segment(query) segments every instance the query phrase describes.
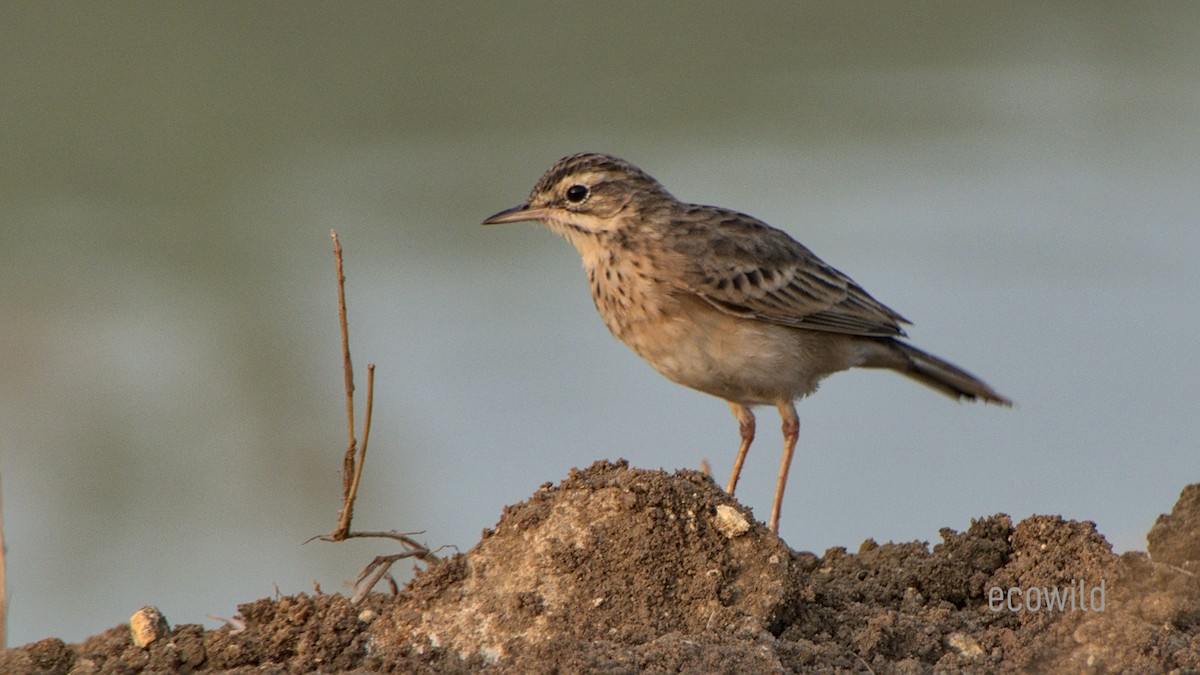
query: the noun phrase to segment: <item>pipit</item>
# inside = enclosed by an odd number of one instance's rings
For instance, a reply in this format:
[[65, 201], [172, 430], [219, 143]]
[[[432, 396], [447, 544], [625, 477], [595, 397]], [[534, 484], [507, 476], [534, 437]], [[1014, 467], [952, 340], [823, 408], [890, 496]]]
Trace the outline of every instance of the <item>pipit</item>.
[[597, 310], [610, 331], [670, 381], [725, 399], [738, 422], [741, 441], [726, 491], [733, 494], [756, 428], [751, 406], [773, 404], [783, 419], [784, 448], [769, 525], [777, 533], [784, 490], [800, 427], [793, 401], [812, 393], [825, 376], [854, 367], [891, 369], [952, 397], [1008, 405], [1012, 403], [976, 377], [947, 362], [901, 341], [906, 335], [900, 325], [910, 323], [782, 231], [742, 213], [723, 208], [681, 202], [644, 171], [623, 160], [602, 154], [584, 153], [563, 158], [541, 177], [524, 203], [486, 218], [484, 225], [529, 221], [539, 222], [569, 240], [581, 255]]

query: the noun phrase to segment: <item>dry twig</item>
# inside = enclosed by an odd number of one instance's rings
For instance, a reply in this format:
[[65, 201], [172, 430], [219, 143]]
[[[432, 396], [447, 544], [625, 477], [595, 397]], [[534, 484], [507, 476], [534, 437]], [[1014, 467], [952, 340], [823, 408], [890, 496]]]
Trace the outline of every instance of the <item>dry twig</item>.
[[[372, 418], [375, 364], [368, 364], [368, 379], [366, 409], [361, 447], [357, 443], [354, 430], [354, 393], [353, 372], [348, 339], [348, 323], [345, 296], [345, 281], [342, 250], [335, 230], [332, 235], [337, 277], [339, 320], [341, 332], [347, 420], [348, 445], [343, 462], [343, 502], [336, 529], [331, 533], [316, 536], [311, 539], [334, 542], [354, 538], [389, 538], [399, 542], [406, 549], [398, 554], [377, 557], [360, 573], [355, 585], [356, 592], [351, 601], [356, 604], [385, 576], [393, 563], [404, 558], [414, 558], [430, 563], [440, 559], [427, 548], [410, 537], [414, 533], [380, 532], [355, 532], [351, 530], [354, 504], [362, 477]], [[397, 586], [392, 579], [391, 584], [394, 592]]]
[[345, 280], [342, 249], [335, 230], [331, 231], [337, 278], [339, 321], [341, 333], [347, 421], [348, 444], [343, 463], [343, 506], [339, 516], [338, 526], [331, 535], [336, 542], [344, 539], [349, 531], [355, 497], [354, 476], [361, 475], [360, 470], [356, 470], [356, 464], [361, 468], [361, 462], [356, 462], [355, 454], [356, 442], [354, 431], [354, 396], [353, 371], [349, 347], [347, 310], [345, 298]]

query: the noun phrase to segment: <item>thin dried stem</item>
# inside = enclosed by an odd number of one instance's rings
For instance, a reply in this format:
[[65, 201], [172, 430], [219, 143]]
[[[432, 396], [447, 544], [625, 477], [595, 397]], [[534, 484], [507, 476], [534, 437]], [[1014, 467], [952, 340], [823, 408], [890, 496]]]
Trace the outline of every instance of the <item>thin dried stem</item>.
[[359, 451], [358, 459], [350, 491], [349, 500], [353, 504], [361, 480], [368, 443], [372, 418], [375, 363], [368, 363], [368, 383], [365, 418], [362, 441]]
[[363, 536], [379, 536], [399, 539], [416, 548], [396, 554], [375, 557], [359, 574], [355, 583], [355, 593], [351, 599], [351, 605], [357, 605], [367, 596], [378, 582], [384, 578], [388, 578], [393, 595], [399, 591], [396, 583], [389, 573], [390, 568], [394, 563], [407, 558], [416, 558], [428, 563], [434, 562], [440, 559], [426, 548], [417, 544], [405, 535], [393, 533], [374, 532], [376, 533], [359, 533]]
[[[404, 558], [416, 558], [427, 563], [437, 562], [440, 558], [425, 546], [412, 539], [410, 533], [384, 532], [354, 532], [350, 530], [354, 506], [363, 473], [372, 420], [375, 364], [368, 364], [368, 385], [362, 442], [356, 453], [357, 444], [354, 433], [354, 395], [353, 372], [349, 346], [343, 255], [336, 231], [331, 231], [336, 266], [339, 316], [342, 343], [348, 441], [348, 445], [343, 463], [343, 502], [336, 529], [331, 533], [312, 537], [308, 541], [316, 539], [331, 542], [343, 541], [352, 538], [388, 538], [399, 542], [405, 550], [399, 554], [378, 557], [360, 573], [353, 602], [357, 603], [384, 577], [391, 579], [387, 572], [393, 563]], [[393, 590], [396, 586], [393, 578], [391, 582]]]
[[354, 466], [354, 461], [356, 441], [354, 433], [354, 407], [353, 400], [355, 388], [353, 382], [353, 371], [349, 345], [347, 311], [345, 296], [345, 280], [342, 249], [336, 231], [331, 231], [335, 260], [337, 279], [339, 318], [342, 344], [348, 440], [348, 446], [344, 462], [344, 497], [349, 495]]
[[353, 476], [348, 490], [344, 498], [344, 503], [337, 530], [335, 530], [335, 536], [341, 534], [340, 538], [347, 538], [351, 535], [349, 530], [353, 512], [353, 508], [363, 472], [371, 425], [373, 406], [373, 396], [375, 363], [368, 363], [368, 382], [366, 408], [362, 443], [359, 449], [357, 461], [353, 467]]
[[352, 487], [354, 483], [354, 477], [360, 473], [361, 466], [356, 467], [355, 457], [356, 443], [354, 432], [354, 408], [353, 397], [355, 388], [353, 382], [353, 371], [349, 345], [347, 310], [345, 296], [345, 280], [342, 249], [336, 231], [331, 231], [335, 261], [337, 280], [339, 320], [342, 344], [348, 443], [343, 462], [343, 506], [339, 515], [338, 526], [332, 534], [335, 540], [342, 540], [348, 532], [352, 517], [353, 505]]
[[413, 553], [407, 552], [398, 554], [377, 557], [361, 572], [355, 584], [355, 592], [350, 601], [352, 606], [360, 604], [379, 581], [386, 576], [390, 577], [389, 571], [392, 564], [408, 557], [413, 557]]

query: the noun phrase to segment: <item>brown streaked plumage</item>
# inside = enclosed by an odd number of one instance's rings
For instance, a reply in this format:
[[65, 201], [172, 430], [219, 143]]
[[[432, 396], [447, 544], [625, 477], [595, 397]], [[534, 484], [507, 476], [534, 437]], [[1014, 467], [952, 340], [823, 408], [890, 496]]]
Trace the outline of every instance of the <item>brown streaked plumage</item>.
[[725, 399], [739, 423], [741, 442], [727, 489], [732, 495], [756, 428], [751, 406], [772, 404], [781, 412], [785, 444], [769, 526], [777, 532], [782, 499], [799, 428], [793, 401], [814, 392], [823, 377], [854, 367], [892, 369], [955, 398], [1012, 404], [970, 373], [901, 341], [907, 321], [785, 233], [750, 216], [726, 209], [680, 202], [651, 176], [626, 161], [603, 154], [583, 153], [563, 158], [541, 177], [525, 203], [487, 218], [484, 225], [537, 220], [569, 240], [581, 255], [597, 309], [610, 331], [670, 380]]

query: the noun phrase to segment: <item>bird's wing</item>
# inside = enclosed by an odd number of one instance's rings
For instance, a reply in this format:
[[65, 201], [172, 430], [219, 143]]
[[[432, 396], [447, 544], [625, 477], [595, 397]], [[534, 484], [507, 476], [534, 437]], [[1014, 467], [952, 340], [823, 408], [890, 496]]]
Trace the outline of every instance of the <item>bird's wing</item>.
[[876, 300], [850, 278], [824, 262], [785, 233], [747, 215], [714, 207], [694, 206], [670, 228], [671, 235], [663, 241], [678, 257], [676, 262], [688, 270], [679, 280], [679, 290], [693, 293], [724, 313], [794, 327], [864, 336], [905, 336], [901, 324], [910, 323], [899, 314]]

